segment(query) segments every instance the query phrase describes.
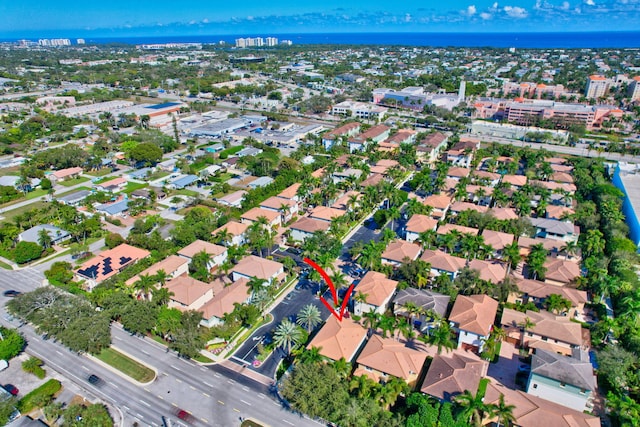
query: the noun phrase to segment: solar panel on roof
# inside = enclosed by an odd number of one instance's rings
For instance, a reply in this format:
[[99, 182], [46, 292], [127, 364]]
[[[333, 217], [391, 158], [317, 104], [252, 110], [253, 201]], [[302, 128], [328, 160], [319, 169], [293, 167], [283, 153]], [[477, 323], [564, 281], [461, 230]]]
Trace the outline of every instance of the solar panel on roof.
[[120, 258], [120, 265], [122, 265], [126, 264], [132, 260], [132, 258], [131, 257], [127, 257], [123, 256], [121, 257]]
[[113, 270], [113, 269], [110, 265], [108, 266], [105, 265], [104, 269], [103, 270], [103, 275], [106, 275], [112, 272]]

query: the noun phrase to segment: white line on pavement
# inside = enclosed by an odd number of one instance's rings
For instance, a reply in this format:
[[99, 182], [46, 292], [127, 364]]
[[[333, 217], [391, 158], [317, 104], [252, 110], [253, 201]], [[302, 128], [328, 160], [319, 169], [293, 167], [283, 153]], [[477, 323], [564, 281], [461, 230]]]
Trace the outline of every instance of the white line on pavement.
[[137, 416], [143, 419], [144, 419], [144, 416], [139, 413], [136, 413]]
[[203, 392], [202, 394], [206, 397], [212, 397], [208, 394]]
[[294, 426], [294, 424], [288, 421], [283, 419], [283, 423], [284, 422], [292, 426]]
[[214, 386], [206, 382], [202, 382], [207, 386], [213, 388]]
[[81, 366], [82, 368], [83, 369], [87, 371], [89, 371], [89, 370], [86, 366], [83, 365]]
[[259, 393], [258, 396], [262, 399], [264, 399], [266, 397], [263, 393]]
[[62, 356], [64, 354], [57, 350], [55, 351], [57, 354]]
[[115, 339], [121, 341], [122, 341], [122, 338], [118, 337], [119, 336], [114, 336]]
[[249, 390], [249, 388], [245, 386], [242, 387], [245, 392], [248, 392]]
[[141, 403], [146, 406], [149, 407], [150, 407], [152, 406], [148, 403], [142, 400], [140, 400], [140, 404]]
[[179, 371], [181, 371], [181, 369], [173, 365], [170, 365], [171, 367]]
[[143, 350], [141, 350], [142, 353], [148, 356], [150, 356], [150, 355], [147, 351]]
[[226, 383], [233, 384], [236, 382], [230, 379], [226, 381], [228, 382]]
[[252, 404], [241, 399], [240, 401], [245, 404], [249, 406], [252, 406]]

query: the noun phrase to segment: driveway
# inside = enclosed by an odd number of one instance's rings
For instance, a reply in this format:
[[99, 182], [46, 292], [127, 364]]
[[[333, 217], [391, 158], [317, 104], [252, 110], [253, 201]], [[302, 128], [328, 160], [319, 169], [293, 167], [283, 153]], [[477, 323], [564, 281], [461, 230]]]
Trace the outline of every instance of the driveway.
[[487, 375], [507, 387], [513, 389], [519, 389], [515, 382], [516, 376], [518, 372], [518, 368], [522, 363], [519, 359], [519, 350], [511, 343], [503, 341], [501, 345], [500, 354], [500, 358], [498, 363], [490, 363]]

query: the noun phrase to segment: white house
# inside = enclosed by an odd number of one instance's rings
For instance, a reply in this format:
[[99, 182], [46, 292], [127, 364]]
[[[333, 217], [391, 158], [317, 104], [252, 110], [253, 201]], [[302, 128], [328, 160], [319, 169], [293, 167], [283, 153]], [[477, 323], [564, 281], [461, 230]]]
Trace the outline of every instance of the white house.
[[228, 256], [228, 252], [226, 247], [199, 240], [197, 240], [176, 253], [182, 257], [188, 259], [190, 264], [195, 255], [204, 251], [212, 257], [207, 268], [210, 269], [221, 266], [226, 261]]
[[453, 329], [458, 334], [458, 346], [466, 350], [471, 350], [480, 353], [492, 329], [499, 303], [495, 300], [486, 295], [473, 295], [469, 296], [459, 295], [456, 300], [449, 316], [449, 321]]

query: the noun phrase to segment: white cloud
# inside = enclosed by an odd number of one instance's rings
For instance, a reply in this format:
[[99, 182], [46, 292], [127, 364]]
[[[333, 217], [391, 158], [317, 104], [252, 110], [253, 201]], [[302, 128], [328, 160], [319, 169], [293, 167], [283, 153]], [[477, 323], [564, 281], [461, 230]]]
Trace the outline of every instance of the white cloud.
[[475, 5], [469, 5], [467, 8], [466, 13], [467, 15], [472, 16], [476, 14], [477, 10]]
[[202, 23], [206, 24], [210, 22], [208, 18], [204, 18], [202, 21]]
[[595, 4], [594, 0], [584, 0], [584, 3], [589, 6], [595, 6]]
[[480, 18], [484, 20], [488, 20], [492, 19], [493, 15], [491, 13], [485, 12], [483, 12], [479, 14]]
[[566, 11], [570, 9], [570, 3], [568, 1], [564, 1], [560, 7], [560, 9], [561, 9]]
[[411, 14], [407, 13], [405, 16], [404, 21], [407, 22], [411, 22], [412, 18]]
[[498, 2], [495, 2], [489, 9], [490, 11], [494, 12], [498, 10]]
[[[524, 8], [516, 6], [505, 6], [504, 8], [503, 6], [503, 11], [510, 17], [518, 19], [526, 18], [528, 16], [528, 12]], [[589, 0], [587, 1], [591, 1], [593, 0]]]

